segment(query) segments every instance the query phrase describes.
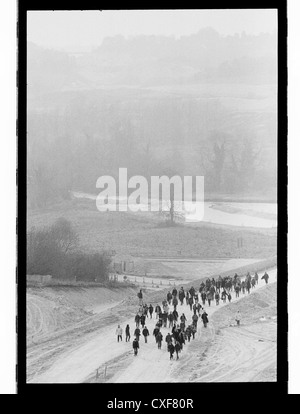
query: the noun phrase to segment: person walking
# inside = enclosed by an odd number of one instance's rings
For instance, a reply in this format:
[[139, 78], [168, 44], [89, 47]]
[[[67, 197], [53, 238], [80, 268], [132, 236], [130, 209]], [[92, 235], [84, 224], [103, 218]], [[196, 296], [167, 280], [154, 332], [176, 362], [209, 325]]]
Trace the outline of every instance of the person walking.
[[168, 316], [169, 326], [169, 328], [172, 328], [173, 327], [174, 317], [174, 316], [172, 312], [170, 312]]
[[145, 319], [146, 319], [144, 314], [140, 317], [140, 322], [143, 329], [145, 325]]
[[207, 327], [208, 319], [208, 315], [204, 309], [202, 316], [201, 316], [203, 323], [203, 324], [205, 328]]
[[197, 314], [193, 314], [192, 319], [193, 323], [192, 321], [193, 324], [196, 328], [197, 330], [197, 325], [198, 319], [199, 319]]
[[190, 341], [190, 340], [192, 333], [191, 326], [189, 325], [186, 330], [186, 333], [187, 337], [189, 343]]
[[174, 309], [175, 310], [176, 310], [178, 303], [178, 301], [177, 296], [174, 296], [172, 302]]
[[171, 342], [169, 343], [168, 343], [167, 347], [168, 351], [170, 354], [170, 360], [173, 359], [173, 353], [174, 355], [175, 348], [172, 342]]
[[130, 328], [128, 323], [125, 329], [126, 341], [126, 342], [130, 342]]
[[191, 295], [190, 294], [188, 302], [190, 307], [191, 312], [192, 311], [193, 301], [193, 296]]
[[163, 341], [163, 336], [161, 332], [159, 331], [156, 336], [156, 341], [158, 345], [158, 349], [161, 349], [162, 339]]
[[212, 298], [212, 295], [210, 291], [209, 291], [207, 295], [207, 299], [209, 307], [210, 307]]
[[191, 331], [193, 338], [194, 339], [195, 339], [195, 335], [197, 331], [197, 329], [195, 325], [193, 323], [191, 326]]
[[176, 357], [177, 355], [176, 360], [180, 359], [179, 358], [179, 353], [181, 350], [181, 346], [179, 342], [177, 340], [175, 344], [175, 347]]
[[160, 305], [157, 304], [155, 308], [156, 318], [157, 319], [158, 319], [160, 312], [161, 314], [161, 309]]
[[135, 337], [132, 344], [132, 346], [134, 350], [134, 355], [136, 356], [138, 353], [139, 346], [139, 342]]
[[147, 338], [149, 335], [149, 331], [147, 327], [145, 326], [143, 329], [142, 333], [144, 337], [145, 341], [146, 344], [147, 342]]
[[219, 305], [220, 295], [218, 289], [215, 294], [216, 305]]
[[184, 302], [185, 295], [183, 287], [181, 287], [179, 291], [178, 295], [180, 302], [181, 305], [183, 305], [183, 300]]
[[141, 318], [139, 314], [136, 314], [135, 319], [136, 327], [139, 327], [140, 323], [140, 320]]
[[172, 298], [172, 293], [169, 291], [167, 294], [167, 301], [169, 304], [170, 306]]
[[137, 295], [139, 299], [139, 305], [142, 305], [143, 301], [143, 297], [142, 290], [141, 288]]
[[260, 278], [263, 279], [264, 279], [266, 284], [268, 284], [268, 282], [269, 276], [267, 272], [265, 272], [265, 274]]
[[201, 296], [203, 307], [205, 305], [206, 297], [206, 292], [204, 290], [201, 292]]
[[230, 293], [230, 291], [228, 294], [228, 300], [230, 303], [232, 298]]
[[120, 339], [122, 342], [122, 337], [123, 331], [121, 327], [120, 326], [119, 324], [116, 330], [117, 339], [118, 343]]
[[225, 290], [224, 288], [221, 294], [221, 298], [223, 301], [223, 303], [226, 303], [226, 296], [228, 295], [226, 291]]
[[172, 342], [172, 337], [170, 333], [169, 332], [166, 336], [165, 340], [167, 344], [167, 345]]
[[187, 290], [185, 297], [186, 301], [186, 305], [190, 304], [189, 303], [189, 293]]
[[139, 328], [137, 327], [134, 332], [135, 337], [139, 342], [139, 340], [141, 333]]
[[152, 319], [153, 309], [154, 311], [152, 304], [150, 304], [148, 309], [150, 316], [151, 320]]
[[239, 309], [236, 314], [235, 319], [237, 323], [237, 326], [240, 326], [240, 321], [241, 319]]
[[254, 277], [255, 279], [257, 285], [258, 283], [259, 277], [257, 272], [256, 271]]

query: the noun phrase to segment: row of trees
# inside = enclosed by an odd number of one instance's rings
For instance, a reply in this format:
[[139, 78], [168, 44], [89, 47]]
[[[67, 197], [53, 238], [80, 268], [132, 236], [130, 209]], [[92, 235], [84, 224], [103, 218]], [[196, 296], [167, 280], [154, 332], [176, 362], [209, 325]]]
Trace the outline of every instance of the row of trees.
[[[149, 179], [151, 175], [165, 175], [170, 168], [176, 175], [203, 175], [205, 179], [205, 192], [240, 194], [259, 190], [263, 193], [272, 187], [276, 190], [276, 181], [274, 173], [276, 169], [276, 131], [265, 129], [265, 137], [255, 131], [255, 120], [251, 118], [244, 127], [237, 132], [233, 132], [233, 123], [229, 129], [224, 127], [225, 120], [230, 124], [230, 114], [226, 117], [220, 113], [209, 118], [213, 111], [213, 107], [209, 109], [200, 129], [197, 117], [202, 108], [191, 104], [191, 111], [179, 111], [180, 102], [177, 107], [173, 102], [174, 111], [160, 104], [160, 115], [156, 110], [144, 107], [140, 116], [130, 111], [125, 115], [115, 108], [106, 113], [107, 117], [100, 113], [86, 111], [86, 106], [82, 110], [83, 116], [73, 107], [68, 114], [61, 115], [29, 113], [28, 120], [28, 198], [29, 207], [40, 208], [69, 196], [71, 190], [96, 193], [95, 183], [100, 175], [111, 175], [117, 179], [119, 167], [127, 167], [129, 177], [133, 175], [142, 175]], [[103, 108], [99, 102], [99, 108]]]
[[66, 280], [101, 282], [108, 280], [109, 273], [110, 259], [105, 253], [84, 253], [79, 250], [79, 239], [70, 222], [63, 218], [59, 218], [52, 226], [40, 229], [32, 228], [27, 235], [27, 274], [52, 275], [55, 279]]

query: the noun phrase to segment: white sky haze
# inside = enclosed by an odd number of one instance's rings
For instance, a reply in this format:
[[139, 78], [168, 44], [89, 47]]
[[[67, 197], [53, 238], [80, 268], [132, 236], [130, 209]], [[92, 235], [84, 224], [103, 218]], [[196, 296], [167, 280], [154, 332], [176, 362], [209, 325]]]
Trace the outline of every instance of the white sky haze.
[[164, 35], [178, 37], [198, 32], [201, 28], [212, 27], [222, 35], [238, 33], [257, 34], [264, 32], [273, 33], [277, 28], [277, 9], [250, 9], [204, 10], [196, 9], [194, 10], [151, 10], [89, 11], [29, 11], [27, 18], [27, 39], [41, 46], [55, 48], [66, 48], [74, 46], [81, 47], [91, 47], [100, 45], [104, 37], [121, 34], [125, 37], [140, 35]]

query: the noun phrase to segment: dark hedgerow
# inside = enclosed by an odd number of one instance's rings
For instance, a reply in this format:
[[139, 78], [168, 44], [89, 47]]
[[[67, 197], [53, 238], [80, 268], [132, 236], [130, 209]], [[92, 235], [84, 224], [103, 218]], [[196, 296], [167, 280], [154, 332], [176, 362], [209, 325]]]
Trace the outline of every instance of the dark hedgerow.
[[83, 253], [78, 250], [78, 235], [73, 229], [70, 222], [64, 218], [60, 218], [51, 226], [40, 229], [32, 228], [27, 235], [27, 274], [52, 275], [53, 278], [61, 280], [64, 279], [71, 280], [101, 282], [108, 280], [110, 259], [105, 253]]

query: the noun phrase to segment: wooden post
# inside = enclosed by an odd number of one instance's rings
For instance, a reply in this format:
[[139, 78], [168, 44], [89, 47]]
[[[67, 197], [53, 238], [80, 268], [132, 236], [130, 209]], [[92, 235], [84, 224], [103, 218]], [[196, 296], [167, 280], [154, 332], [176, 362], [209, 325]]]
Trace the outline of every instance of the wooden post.
[[105, 364], [104, 376], [104, 380], [106, 380], [107, 364], [106, 366]]
[[98, 379], [99, 375], [98, 368], [96, 371], [96, 379]]

